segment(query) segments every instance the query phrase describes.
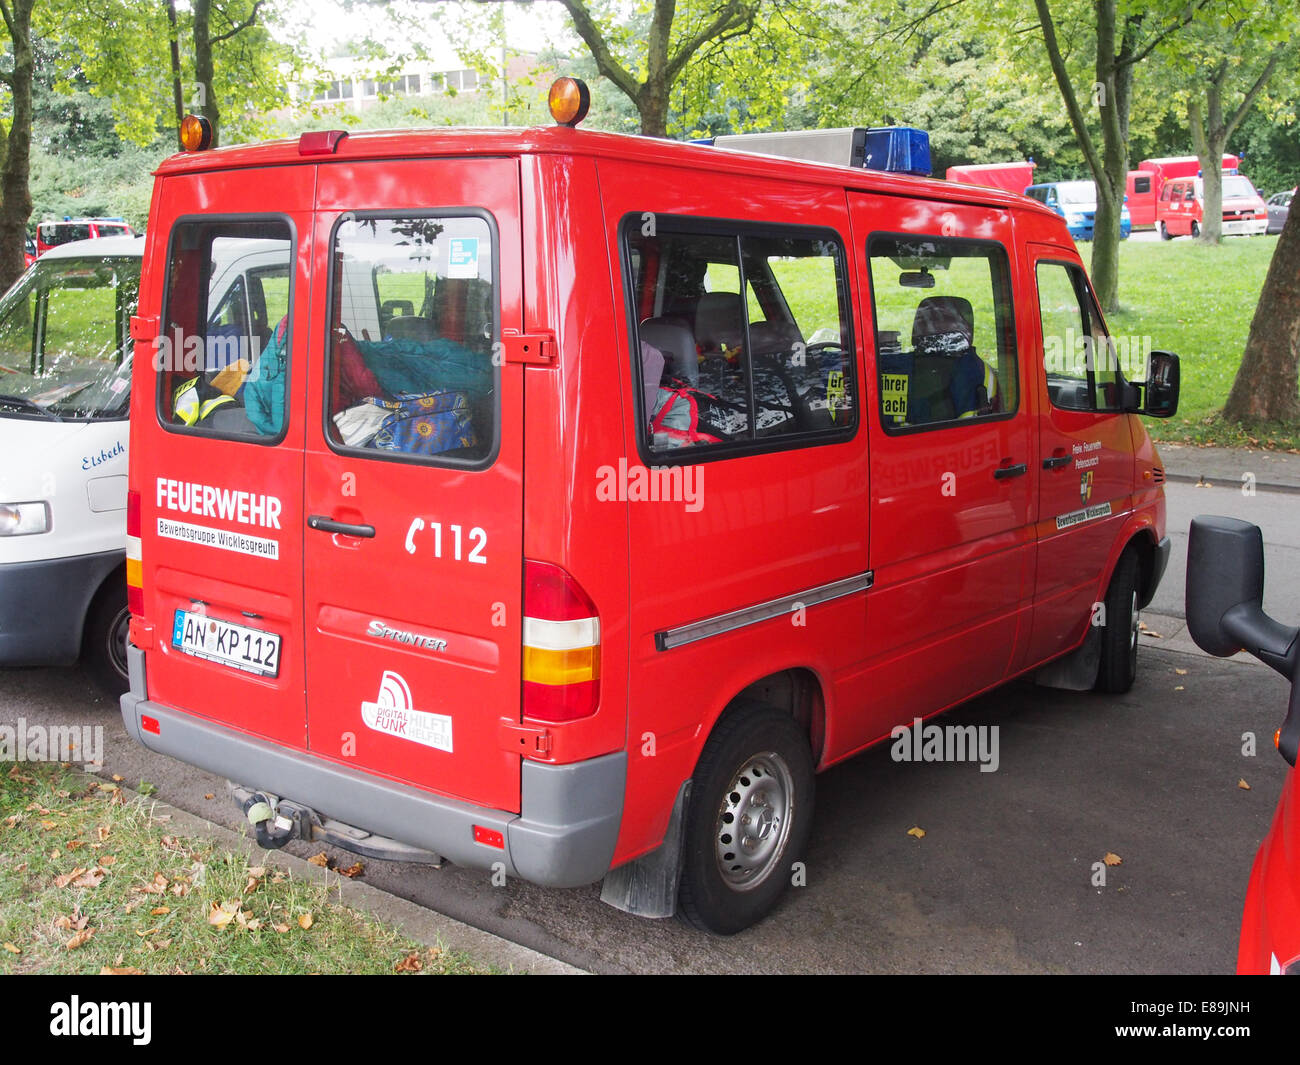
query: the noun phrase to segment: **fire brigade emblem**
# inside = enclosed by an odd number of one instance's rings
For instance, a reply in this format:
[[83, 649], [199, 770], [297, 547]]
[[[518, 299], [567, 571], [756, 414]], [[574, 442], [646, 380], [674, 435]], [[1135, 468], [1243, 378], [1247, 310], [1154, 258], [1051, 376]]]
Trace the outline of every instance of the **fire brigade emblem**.
[[1093, 485], [1094, 471], [1089, 470], [1081, 473], [1081, 478], [1080, 491], [1082, 504], [1086, 505], [1090, 499]]

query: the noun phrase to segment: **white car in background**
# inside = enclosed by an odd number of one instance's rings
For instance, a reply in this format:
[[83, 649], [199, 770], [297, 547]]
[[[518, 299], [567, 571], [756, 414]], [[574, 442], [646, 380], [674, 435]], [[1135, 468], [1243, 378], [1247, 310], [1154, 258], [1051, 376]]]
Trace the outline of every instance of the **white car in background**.
[[[145, 237], [102, 237], [58, 245], [41, 256], [0, 300], [0, 667], [69, 665], [81, 658], [104, 689], [118, 695], [128, 687], [125, 648], [129, 622], [125, 577], [128, 431], [131, 366], [130, 319], [136, 308]], [[266, 319], [268, 295], [288, 286], [281, 259], [258, 247], [236, 259], [218, 256], [211, 270], [209, 335], [242, 335]]]

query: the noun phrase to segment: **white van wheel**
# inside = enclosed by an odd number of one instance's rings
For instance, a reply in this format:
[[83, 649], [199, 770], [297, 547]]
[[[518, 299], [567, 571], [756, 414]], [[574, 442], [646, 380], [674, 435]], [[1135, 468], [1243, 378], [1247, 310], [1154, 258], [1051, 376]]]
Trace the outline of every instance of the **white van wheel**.
[[118, 585], [112, 579], [98, 593], [88, 613], [83, 641], [83, 659], [89, 672], [105, 693], [115, 698], [128, 690], [129, 682], [126, 652], [130, 615], [127, 605], [124, 584]]
[[718, 724], [704, 747], [692, 781], [679, 900], [682, 917], [695, 926], [720, 935], [731, 935], [757, 922], [773, 908], [790, 883], [791, 865], [802, 855], [810, 834], [813, 802], [813, 761], [805, 736], [787, 713], [757, 703], [736, 708]]

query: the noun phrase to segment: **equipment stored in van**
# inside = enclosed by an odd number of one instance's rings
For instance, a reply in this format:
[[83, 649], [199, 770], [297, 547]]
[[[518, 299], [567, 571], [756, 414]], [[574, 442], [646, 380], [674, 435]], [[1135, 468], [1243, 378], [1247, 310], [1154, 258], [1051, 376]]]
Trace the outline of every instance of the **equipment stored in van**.
[[[379, 856], [461, 864], [561, 888], [603, 880], [602, 899], [628, 911], [735, 933], [769, 913], [796, 874], [810, 835], [815, 773], [890, 737], [892, 729], [1049, 665], [1059, 685], [1123, 692], [1136, 678], [1138, 619], [1168, 558], [1162, 467], [1138, 416], [1177, 410], [1178, 358], [1113, 342], [1062, 218], [1022, 196], [902, 175], [558, 127], [325, 134], [174, 156], [157, 171], [135, 340], [129, 528], [133, 569], [126, 728], [142, 745], [227, 776], [263, 845], [313, 838]], [[213, 336], [211, 266], [216, 248], [267, 248], [280, 273], [240, 328], [250, 359], [180, 371], [151, 359], [160, 338]], [[219, 391], [233, 400], [191, 419], [175, 398], [193, 377], [200, 405]]]

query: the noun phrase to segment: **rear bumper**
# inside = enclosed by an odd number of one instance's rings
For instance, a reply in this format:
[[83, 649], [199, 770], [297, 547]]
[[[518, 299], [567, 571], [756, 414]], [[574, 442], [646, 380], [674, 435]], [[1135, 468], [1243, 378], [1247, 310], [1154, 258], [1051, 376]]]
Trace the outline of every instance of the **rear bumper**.
[[[297, 802], [326, 817], [442, 855], [460, 865], [488, 869], [501, 862], [507, 874], [549, 887], [575, 887], [600, 880], [610, 868], [621, 821], [626, 775], [626, 754], [619, 752], [569, 765], [553, 765], [522, 761], [520, 814], [469, 805], [270, 742], [146, 700], [144, 652], [128, 645], [131, 690], [121, 698], [122, 717], [128, 734], [144, 747], [220, 775], [242, 785]], [[504, 849], [474, 842], [475, 826], [501, 833]], [[140, 726], [144, 715], [156, 721], [156, 731]]]
[[0, 565], [0, 666], [68, 665], [78, 660], [86, 613], [93, 596], [105, 578], [123, 563], [124, 551], [107, 552], [26, 562], [13, 562]]

